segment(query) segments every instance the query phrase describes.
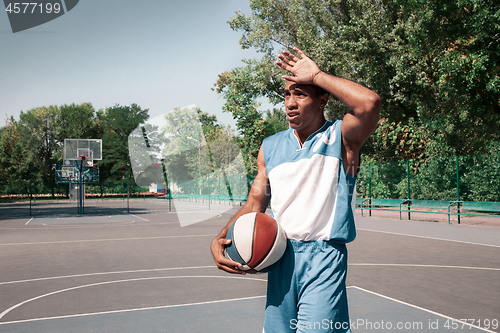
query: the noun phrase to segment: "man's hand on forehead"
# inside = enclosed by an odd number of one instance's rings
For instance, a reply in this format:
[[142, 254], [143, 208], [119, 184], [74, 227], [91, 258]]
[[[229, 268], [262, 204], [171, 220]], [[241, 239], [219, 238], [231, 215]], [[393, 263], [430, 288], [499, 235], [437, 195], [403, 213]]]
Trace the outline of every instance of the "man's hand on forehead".
[[282, 77], [287, 80], [294, 82], [298, 84], [315, 84], [314, 81], [315, 77], [322, 71], [318, 67], [315, 62], [305, 55], [302, 51], [295, 47], [292, 49], [299, 55], [297, 56], [286, 50], [284, 50], [282, 54], [278, 55], [278, 58], [282, 61], [276, 61], [276, 65], [280, 67], [293, 74], [295, 76], [283, 75]]

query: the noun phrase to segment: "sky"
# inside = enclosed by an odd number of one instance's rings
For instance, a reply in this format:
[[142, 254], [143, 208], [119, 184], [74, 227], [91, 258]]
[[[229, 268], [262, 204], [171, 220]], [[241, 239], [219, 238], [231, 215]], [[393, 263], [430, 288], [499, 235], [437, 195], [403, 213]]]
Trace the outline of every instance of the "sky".
[[251, 13], [247, 0], [181, 0], [177, 1], [167, 0], [81, 0], [71, 11], [47, 23], [21, 32], [13, 33], [6, 12], [0, 13], [0, 125], [5, 126], [5, 119], [13, 116], [18, 119], [21, 110], [26, 111], [35, 107], [76, 103], [91, 102], [96, 110], [117, 104], [128, 105], [135, 103], [144, 109], [148, 109], [151, 118], [180, 107], [194, 104], [203, 111], [216, 115], [220, 123], [235, 127], [231, 115], [221, 111], [224, 101], [222, 96], [211, 90], [219, 73], [244, 65], [240, 59], [260, 57], [254, 50], [242, 50], [238, 42], [241, 36], [240, 32], [232, 31], [227, 22], [239, 10], [247, 14]]

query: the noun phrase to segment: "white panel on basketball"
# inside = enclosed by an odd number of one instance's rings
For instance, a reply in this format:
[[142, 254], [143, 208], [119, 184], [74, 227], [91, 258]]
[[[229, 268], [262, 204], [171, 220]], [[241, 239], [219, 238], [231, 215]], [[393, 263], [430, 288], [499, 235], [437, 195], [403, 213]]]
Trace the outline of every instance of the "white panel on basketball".
[[268, 254], [259, 265], [254, 268], [255, 270], [259, 271], [267, 267], [272, 265], [282, 257], [286, 249], [287, 245], [287, 239], [286, 234], [283, 229], [279, 223], [277, 223], [278, 226], [276, 238], [273, 245]]
[[237, 250], [241, 257], [245, 262], [249, 262], [252, 257], [253, 251], [254, 227], [257, 214], [256, 212], [247, 214], [239, 218], [238, 223], [235, 224], [233, 230], [233, 240]]

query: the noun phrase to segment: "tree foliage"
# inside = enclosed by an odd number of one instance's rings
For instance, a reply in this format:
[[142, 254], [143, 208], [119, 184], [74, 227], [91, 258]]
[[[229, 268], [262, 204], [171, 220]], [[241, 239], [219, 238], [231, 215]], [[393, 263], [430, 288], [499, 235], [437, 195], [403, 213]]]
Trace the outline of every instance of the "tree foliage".
[[143, 110], [135, 104], [128, 106], [116, 106], [96, 112], [91, 103], [83, 103], [79, 105], [74, 104], [57, 106], [39, 107], [21, 112], [18, 122], [13, 118], [8, 119], [5, 126], [0, 129], [0, 182], [27, 181], [31, 180], [47, 183], [53, 183], [55, 178], [54, 164], [62, 162], [63, 157], [64, 139], [75, 139], [82, 138], [103, 139], [103, 161], [94, 161], [101, 167], [101, 180], [115, 180], [122, 179], [130, 167], [127, 145], [127, 134], [148, 117], [147, 110]]
[[121, 179], [127, 175], [131, 176], [132, 172], [127, 141], [129, 136], [140, 124], [145, 122], [149, 118], [148, 109], [143, 109], [135, 103], [129, 106], [123, 106], [116, 104], [116, 105], [97, 112], [97, 121], [102, 132], [103, 148], [103, 159], [99, 163], [101, 170], [109, 173], [109, 180], [117, 180]]
[[[311, 57], [325, 72], [358, 82], [376, 91], [383, 99], [382, 119], [383, 127], [374, 134], [364, 149], [368, 153], [377, 153], [379, 158], [386, 159], [444, 156], [487, 152], [486, 142], [500, 140], [498, 130], [500, 123], [500, 80], [499, 76], [500, 32], [500, 9], [493, 0], [458, 0], [452, 1], [428, 0], [381, 1], [359, 0], [250, 0], [252, 14], [247, 16], [239, 12], [228, 22], [231, 28], [242, 33], [241, 48], [254, 48], [263, 54], [260, 59], [244, 60], [245, 65], [220, 74], [215, 89], [226, 96], [226, 108], [240, 124], [260, 125], [254, 110], [255, 99], [265, 96], [272, 104], [281, 101], [282, 70], [273, 65], [277, 52], [284, 48], [298, 47]], [[333, 98], [325, 110], [331, 119], [341, 118], [347, 109]]]
[[96, 120], [96, 112], [91, 103], [83, 103], [79, 105], [73, 103], [69, 105], [63, 105], [59, 107], [59, 114], [57, 126], [59, 127], [59, 131], [57, 140], [63, 143], [65, 138], [78, 139], [99, 138], [101, 137], [99, 126]]
[[[186, 180], [196, 178], [200, 175], [208, 173], [209, 167], [209, 163], [207, 163], [207, 155], [204, 149], [202, 158], [201, 149], [206, 146], [203, 134], [203, 129], [199, 117], [199, 109], [185, 108], [177, 108], [165, 114], [166, 125], [161, 129], [167, 139], [167, 143], [163, 149], [162, 154], [165, 158], [166, 166], [170, 176], [175, 180]], [[205, 126], [210, 126], [213, 120], [206, 116], [205, 119]]]
[[162, 153], [165, 158], [166, 168], [172, 180], [177, 181], [183, 181], [202, 178], [210, 174], [222, 169], [226, 170], [233, 160], [239, 155], [239, 150], [234, 141], [234, 138], [230, 129], [218, 124], [217, 117], [204, 112], [197, 108], [176, 108], [175, 110], [166, 114], [165, 117], [167, 124], [161, 129], [166, 137], [167, 141]]
[[0, 179], [8, 179], [12, 180], [27, 179], [26, 177], [29, 173], [28, 169], [24, 163], [23, 150], [21, 139], [21, 127], [17, 121], [12, 117], [6, 121], [5, 127], [0, 128]]
[[123, 182], [126, 176], [132, 177], [132, 160], [141, 173], [138, 180], [141, 186], [148, 186], [152, 183], [163, 183], [164, 179], [161, 163], [157, 163], [159, 156], [166, 156], [165, 160], [171, 176], [176, 175], [177, 179], [190, 180], [223, 168], [227, 174], [237, 172], [238, 165], [232, 162], [238, 156], [239, 151], [230, 128], [218, 124], [216, 116], [203, 112], [198, 108], [193, 110], [177, 109], [167, 114], [167, 126], [161, 129], [159, 126], [145, 123], [149, 119], [148, 111], [135, 104], [128, 106], [117, 105], [96, 111], [91, 103], [38, 107], [21, 113], [20, 120], [16, 121], [13, 117], [7, 119], [4, 127], [0, 128], [0, 192], [28, 193], [30, 181], [46, 184], [53, 184], [55, 179], [54, 164], [62, 162], [63, 154], [64, 140], [70, 138], [75, 139], [82, 138], [103, 139], [103, 161], [94, 161], [100, 168], [100, 181], [109, 184], [116, 181], [118, 190], [123, 192]]

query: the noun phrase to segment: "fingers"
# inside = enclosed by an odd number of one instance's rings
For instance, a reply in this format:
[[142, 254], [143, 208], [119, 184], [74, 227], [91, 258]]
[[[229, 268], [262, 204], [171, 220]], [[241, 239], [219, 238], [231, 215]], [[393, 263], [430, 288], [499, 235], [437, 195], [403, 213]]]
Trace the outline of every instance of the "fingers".
[[282, 78], [288, 81], [297, 82], [297, 78], [295, 76], [283, 75], [282, 74]]
[[278, 57], [282, 62], [290, 66], [291, 69], [296, 63], [296, 61], [294, 61], [288, 58], [281, 54], [279, 54]]
[[283, 63], [279, 61], [276, 61], [275, 64], [285, 70], [291, 72], [292, 67], [290, 65]]
[[296, 47], [294, 47], [293, 50], [302, 58], [307, 57], [304, 52], [303, 52], [299, 49]]
[[218, 240], [219, 245], [223, 247], [224, 247], [230, 244], [231, 242], [231, 240], [226, 238], [222, 238]]
[[277, 65], [283, 69], [294, 74], [296, 74], [294, 70], [298, 67], [302, 66], [301, 63], [303, 63], [308, 57], [299, 49], [295, 47], [292, 49], [302, 58], [300, 58], [289, 51], [287, 50], [283, 50], [282, 54], [279, 54], [278, 57], [281, 61], [276, 61], [276, 65]]
[[[284, 50], [283, 53], [285, 55], [290, 59], [295, 62], [299, 61], [301, 59], [289, 51], [288, 50]], [[295, 51], [299, 49], [294, 48], [294, 52]]]
[[246, 272], [239, 269], [242, 265], [241, 264], [225, 258], [224, 253], [224, 248], [231, 243], [231, 240], [224, 238], [216, 239], [212, 242], [211, 250], [214, 260], [218, 268], [229, 273], [238, 274], [246, 274]]
[[[301, 60], [301, 59], [289, 51], [287, 50], [283, 50], [282, 54], [279, 54], [278, 57], [281, 60], [292, 67], [295, 66], [296, 63]], [[299, 51], [300, 51], [301, 54], [304, 55], [301, 51], [295, 48], [293, 48]]]
[[243, 266], [242, 265], [233, 261], [226, 259], [223, 256], [220, 261], [216, 262], [217, 266], [219, 269], [229, 273], [245, 275], [247, 273], [244, 271], [238, 268]]
[[245, 271], [238, 269], [243, 266], [242, 265], [236, 262], [229, 260], [222, 256], [218, 259], [220, 260], [216, 260], [217, 267], [221, 270], [228, 272], [228, 273], [239, 274], [245, 275], [247, 273]]

